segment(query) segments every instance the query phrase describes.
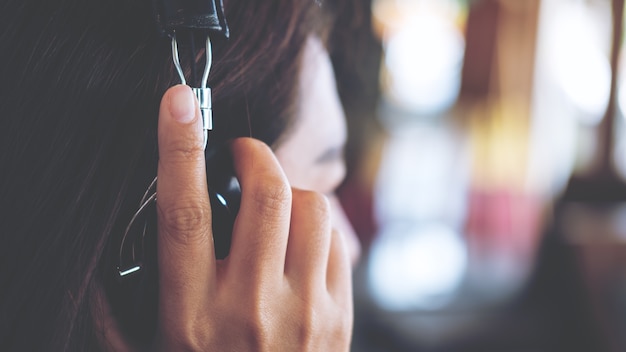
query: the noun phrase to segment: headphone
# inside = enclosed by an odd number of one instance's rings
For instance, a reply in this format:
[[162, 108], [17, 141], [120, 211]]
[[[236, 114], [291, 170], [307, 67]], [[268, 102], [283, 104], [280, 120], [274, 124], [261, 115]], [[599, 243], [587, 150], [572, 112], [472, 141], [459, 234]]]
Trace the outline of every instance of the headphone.
[[[229, 29], [224, 14], [222, 0], [153, 0], [152, 5], [157, 31], [163, 36], [171, 40], [173, 62], [182, 84], [187, 84], [180, 61], [179, 52], [179, 43], [184, 43], [189, 51], [188, 59], [192, 74], [190, 85], [199, 102], [203, 125], [207, 179], [212, 215], [212, 227], [216, 259], [223, 259], [229, 254], [233, 225], [240, 207], [241, 193], [239, 184], [235, 176], [230, 151], [226, 145], [212, 150], [206, 150], [209, 134], [212, 129], [212, 117], [211, 90], [207, 85], [208, 77], [212, 62], [211, 37], [229, 39]], [[156, 176], [145, 192], [135, 213], [126, 228], [120, 243], [117, 263], [113, 280], [109, 276], [107, 284], [114, 287], [108, 290], [112, 310], [121, 328], [133, 338], [142, 341], [148, 341], [154, 334], [156, 321], [158, 294], [156, 204], [157, 200], [156, 187]], [[196, 76], [196, 53], [195, 44], [198, 37], [204, 38], [206, 63], [200, 84]]]

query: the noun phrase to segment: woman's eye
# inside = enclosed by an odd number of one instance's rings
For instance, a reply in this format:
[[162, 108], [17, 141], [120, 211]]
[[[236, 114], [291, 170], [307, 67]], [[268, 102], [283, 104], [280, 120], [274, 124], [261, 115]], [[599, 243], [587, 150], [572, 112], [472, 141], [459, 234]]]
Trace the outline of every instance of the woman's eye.
[[341, 147], [336, 147], [330, 148], [324, 151], [315, 161], [316, 164], [323, 164], [330, 163], [334, 162], [338, 160], [342, 162], [343, 162], [344, 149], [343, 146], [339, 146]]

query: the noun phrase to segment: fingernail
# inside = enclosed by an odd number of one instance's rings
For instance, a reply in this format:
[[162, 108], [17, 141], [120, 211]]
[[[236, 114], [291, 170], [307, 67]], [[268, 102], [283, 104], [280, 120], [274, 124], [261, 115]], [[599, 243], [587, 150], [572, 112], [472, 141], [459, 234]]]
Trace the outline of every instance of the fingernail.
[[188, 123], [194, 120], [195, 114], [195, 97], [189, 87], [184, 85], [179, 85], [173, 88], [169, 108], [172, 118], [182, 123]]

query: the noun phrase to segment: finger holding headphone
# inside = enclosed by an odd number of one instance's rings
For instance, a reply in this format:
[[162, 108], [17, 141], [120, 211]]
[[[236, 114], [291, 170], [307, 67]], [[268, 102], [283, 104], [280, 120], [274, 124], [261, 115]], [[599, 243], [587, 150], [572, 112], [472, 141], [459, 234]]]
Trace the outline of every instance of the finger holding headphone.
[[230, 255], [225, 260], [215, 260], [211, 226], [211, 212], [207, 189], [201, 127], [197, 103], [188, 87], [176, 86], [167, 91], [162, 101], [159, 122], [159, 163], [157, 193], [159, 288], [158, 336], [154, 347], [158, 350], [299, 350], [348, 350], [352, 320], [352, 300], [348, 295], [351, 285], [347, 252], [330, 227], [330, 215], [325, 197], [313, 192], [292, 190], [282, 169], [270, 148], [262, 142], [249, 138], [237, 139], [231, 144], [236, 172], [242, 188], [241, 208], [234, 226]]

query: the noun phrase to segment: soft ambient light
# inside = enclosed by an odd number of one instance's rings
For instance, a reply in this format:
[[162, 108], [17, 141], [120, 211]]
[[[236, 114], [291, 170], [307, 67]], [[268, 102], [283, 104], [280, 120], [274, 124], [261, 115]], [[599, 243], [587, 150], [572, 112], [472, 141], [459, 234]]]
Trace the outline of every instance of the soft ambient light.
[[603, 116], [607, 106], [610, 92], [611, 70], [608, 56], [601, 44], [601, 37], [597, 24], [593, 22], [588, 10], [582, 4], [570, 4], [555, 15], [548, 28], [549, 53], [551, 70], [557, 83], [571, 102], [582, 112], [582, 122], [589, 124], [597, 124]]
[[424, 226], [414, 225], [393, 225], [384, 230], [372, 247], [368, 270], [368, 281], [373, 297], [381, 307], [394, 311], [404, 311], [414, 309], [432, 310], [440, 308], [451, 300], [464, 277], [467, 265], [467, 251], [461, 237], [451, 229], [441, 224], [433, 224]]
[[459, 31], [451, 22], [425, 9], [423, 13], [416, 15], [405, 25], [396, 32], [390, 35], [386, 43], [385, 58], [385, 68], [387, 72], [386, 93], [392, 102], [412, 111], [425, 114], [433, 114], [449, 108], [455, 101], [459, 91], [460, 83], [460, 75], [465, 43], [462, 35]]

